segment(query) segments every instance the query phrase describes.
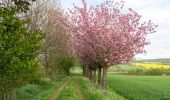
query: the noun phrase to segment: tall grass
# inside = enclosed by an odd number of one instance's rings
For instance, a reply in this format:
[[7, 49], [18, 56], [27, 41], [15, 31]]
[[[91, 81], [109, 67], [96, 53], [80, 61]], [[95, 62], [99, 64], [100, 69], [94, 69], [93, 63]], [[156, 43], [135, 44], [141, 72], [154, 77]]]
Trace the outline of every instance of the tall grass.
[[53, 79], [47, 78], [42, 78], [38, 80], [35, 80], [37, 81], [33, 84], [28, 84], [18, 89], [17, 90], [17, 100], [49, 100], [50, 97], [53, 92], [58, 88], [59, 88], [59, 86], [65, 82], [66, 79], [67, 81], [67, 77], [63, 78], [65, 77], [56, 77], [58, 78], [51, 80]]
[[113, 90], [109, 91], [111, 90], [109, 89], [106, 91], [99, 88], [95, 86], [87, 79], [83, 77], [81, 77], [80, 80], [80, 87], [85, 99], [86, 100], [126, 100], [125, 98], [119, 95], [115, 92]]

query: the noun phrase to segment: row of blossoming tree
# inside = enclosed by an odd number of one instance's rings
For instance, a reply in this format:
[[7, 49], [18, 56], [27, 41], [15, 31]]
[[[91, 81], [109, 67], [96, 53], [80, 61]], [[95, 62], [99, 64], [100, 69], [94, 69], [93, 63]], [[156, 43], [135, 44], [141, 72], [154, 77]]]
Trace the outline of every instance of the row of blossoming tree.
[[[57, 22], [59, 20], [67, 28], [73, 39], [72, 47], [73, 51], [77, 56], [80, 60], [83, 65], [83, 71], [84, 75], [94, 82], [98, 82], [98, 84], [105, 88], [107, 87], [107, 72], [109, 67], [119, 64], [128, 62], [132, 60], [136, 54], [145, 53], [144, 46], [149, 44], [146, 38], [147, 34], [154, 33], [157, 26], [150, 21], [141, 23], [141, 16], [136, 12], [131, 9], [123, 10], [124, 3], [123, 1], [115, 3], [108, 1], [99, 5], [93, 6], [88, 7], [85, 0], [82, 0], [82, 7], [76, 6], [64, 15], [56, 17]], [[98, 74], [97, 73], [98, 70]], [[97, 76], [98, 75], [98, 79]]]

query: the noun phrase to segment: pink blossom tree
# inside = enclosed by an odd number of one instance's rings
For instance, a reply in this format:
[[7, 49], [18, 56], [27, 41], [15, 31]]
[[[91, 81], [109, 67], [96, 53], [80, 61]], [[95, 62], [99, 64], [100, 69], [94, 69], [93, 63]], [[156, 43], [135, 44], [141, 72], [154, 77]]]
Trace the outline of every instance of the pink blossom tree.
[[[111, 66], [116, 65], [122, 63], [128, 62], [132, 60], [136, 54], [145, 52], [144, 47], [144, 46], [149, 44], [149, 43], [146, 38], [147, 35], [155, 32], [156, 25], [151, 22], [151, 21], [141, 23], [141, 16], [136, 12], [131, 9], [125, 10], [123, 10], [124, 1], [123, 3], [123, 1], [115, 3], [108, 1], [99, 5], [87, 7], [86, 1], [82, 0], [82, 2], [83, 6], [81, 7], [76, 6], [67, 13], [67, 18], [62, 16], [58, 16], [57, 15], [56, 20], [60, 20], [61, 23], [67, 27], [68, 31], [69, 31], [73, 38], [73, 47], [75, 54], [79, 57], [85, 68], [83, 68], [87, 74], [86, 75], [91, 79], [94, 81], [96, 80], [96, 70], [98, 70], [98, 83], [102, 85], [103, 88], [106, 88], [107, 84], [106, 80], [107, 76], [107, 71], [110, 65]], [[92, 74], [93, 71], [93, 76]]]

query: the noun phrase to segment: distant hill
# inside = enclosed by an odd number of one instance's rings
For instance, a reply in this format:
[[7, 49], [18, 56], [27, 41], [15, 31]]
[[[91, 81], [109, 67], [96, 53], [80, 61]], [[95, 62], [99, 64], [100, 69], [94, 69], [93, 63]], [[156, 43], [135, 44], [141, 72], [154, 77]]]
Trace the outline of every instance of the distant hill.
[[135, 62], [148, 63], [157, 63], [166, 64], [170, 64], [170, 58], [160, 58], [158, 59], [147, 59], [135, 60]]

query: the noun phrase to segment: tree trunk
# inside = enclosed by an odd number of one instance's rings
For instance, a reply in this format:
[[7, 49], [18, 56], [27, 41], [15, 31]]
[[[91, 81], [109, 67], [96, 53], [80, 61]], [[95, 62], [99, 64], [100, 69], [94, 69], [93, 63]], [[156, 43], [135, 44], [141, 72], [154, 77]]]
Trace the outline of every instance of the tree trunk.
[[4, 94], [3, 100], [9, 100], [9, 93], [5, 93], [7, 94]]
[[4, 100], [8, 100], [8, 94], [4, 94], [4, 98], [3, 96]]
[[59, 74], [61, 74], [61, 68], [59, 66]]
[[57, 68], [55, 67], [54, 71], [55, 69], [55, 75], [57, 75]]
[[3, 100], [3, 96], [4, 95], [0, 94], [0, 100]]
[[8, 93], [7, 96], [7, 100], [10, 100], [10, 93]]
[[96, 70], [95, 68], [93, 78], [93, 82], [96, 83]]
[[3, 94], [2, 100], [6, 100], [6, 94]]
[[9, 94], [10, 99], [8, 100], [16, 100], [16, 89], [15, 89], [9, 93], [10, 95]]
[[87, 78], [89, 74], [89, 70], [88, 66], [85, 66], [86, 73], [85, 71], [85, 74]]
[[51, 72], [52, 76], [52, 77], [56, 77], [56, 69], [54, 67]]
[[90, 69], [88, 67], [87, 70], [87, 78], [89, 78], [90, 80], [91, 74]]
[[102, 82], [102, 87], [103, 89], [107, 89], [107, 67], [103, 67], [103, 71]]
[[86, 76], [87, 71], [86, 70], [86, 66], [83, 66], [83, 76]]
[[91, 74], [92, 72], [91, 77], [91, 81], [94, 82], [94, 72], [95, 71], [91, 70]]
[[92, 82], [92, 70], [89, 69], [89, 78]]
[[89, 78], [89, 69], [87, 67], [86, 77]]
[[98, 85], [101, 86], [101, 78], [102, 72], [102, 68], [99, 68], [98, 71]]
[[48, 71], [47, 73], [48, 69], [48, 63], [47, 59], [48, 61], [47, 54], [46, 52], [45, 55], [45, 64], [46, 62], [45, 67], [45, 74], [47, 77], [48, 73]]
[[47, 76], [48, 75], [47, 70], [47, 66], [45, 66], [45, 76]]
[[70, 75], [70, 70], [66, 70], [66, 75]]

